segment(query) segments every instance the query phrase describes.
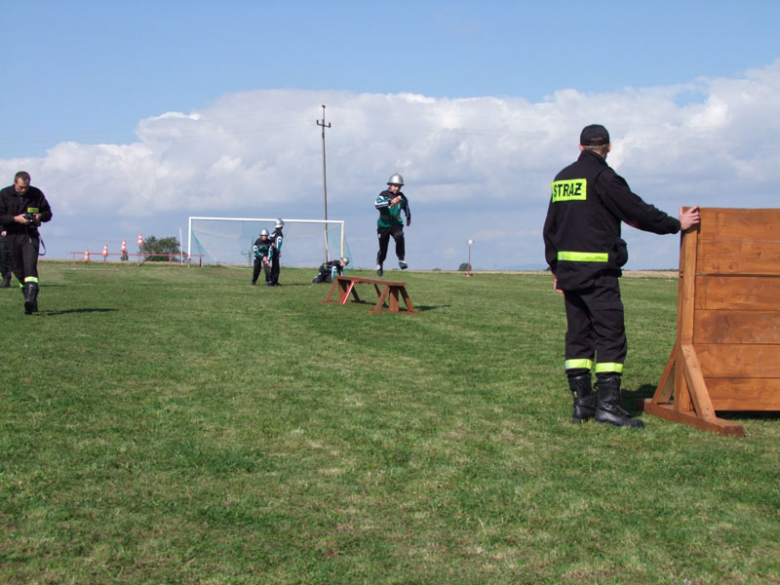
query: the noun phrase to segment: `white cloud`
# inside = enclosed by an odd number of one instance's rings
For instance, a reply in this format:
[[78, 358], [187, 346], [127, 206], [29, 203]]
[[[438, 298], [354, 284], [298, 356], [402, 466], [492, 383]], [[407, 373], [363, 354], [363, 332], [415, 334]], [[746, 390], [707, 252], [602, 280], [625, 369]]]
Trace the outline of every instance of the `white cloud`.
[[[55, 211], [57, 249], [80, 246], [89, 239], [96, 217], [101, 217], [100, 239], [131, 224], [146, 232], [185, 224], [187, 215], [322, 217], [321, 128], [316, 125], [324, 102], [330, 129], [326, 130], [330, 218], [346, 219], [349, 238], [361, 245], [353, 253], [359, 265], [371, 266], [375, 252], [373, 199], [393, 171], [403, 173], [415, 218], [408, 231], [410, 263], [421, 268], [456, 268], [467, 237], [480, 234], [479, 267], [541, 265], [541, 231], [550, 181], [558, 170], [576, 158], [579, 130], [594, 121], [609, 127], [614, 145], [609, 161], [646, 200], [673, 214], [680, 205], [774, 207], [774, 172], [780, 165], [780, 147], [776, 138], [780, 124], [780, 61], [734, 78], [698, 79], [685, 86], [627, 89], [614, 93], [590, 94], [564, 88], [537, 104], [520, 98], [476, 97], [464, 99], [434, 98], [410, 93], [394, 95], [329, 91], [270, 90], [226, 94], [214, 103], [195, 112], [168, 112], [139, 121], [133, 144], [57, 144], [40, 159], [0, 160], [0, 174], [9, 177], [21, 167], [33, 173], [33, 181], [47, 192]], [[630, 267], [668, 267], [676, 264], [675, 242], [636, 236], [626, 227], [632, 250]], [[678, 104], [693, 95], [697, 101]]]

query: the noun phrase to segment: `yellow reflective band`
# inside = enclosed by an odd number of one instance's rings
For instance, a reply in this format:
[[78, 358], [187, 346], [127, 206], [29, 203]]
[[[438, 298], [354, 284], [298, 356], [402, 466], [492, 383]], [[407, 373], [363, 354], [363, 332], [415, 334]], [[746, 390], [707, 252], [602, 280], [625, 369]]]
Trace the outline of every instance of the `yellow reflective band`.
[[565, 370], [578, 369], [585, 369], [590, 370], [593, 366], [593, 361], [589, 359], [573, 359], [565, 361]]
[[583, 178], [581, 179], [563, 180], [552, 182], [552, 202], [560, 202], [576, 200], [586, 200], [587, 184], [587, 180]]
[[559, 251], [557, 255], [558, 261], [589, 262], [599, 262], [604, 263], [608, 262], [608, 253], [575, 252], [573, 251]]
[[36, 277], [26, 277], [24, 280], [25, 283], [31, 282], [36, 283], [40, 282], [38, 281], [40, 280]]
[[39, 213], [39, 208], [28, 207], [27, 209], [27, 213]]
[[623, 371], [624, 365], [620, 363], [598, 363], [595, 368], [595, 373], [614, 373], [621, 374]]

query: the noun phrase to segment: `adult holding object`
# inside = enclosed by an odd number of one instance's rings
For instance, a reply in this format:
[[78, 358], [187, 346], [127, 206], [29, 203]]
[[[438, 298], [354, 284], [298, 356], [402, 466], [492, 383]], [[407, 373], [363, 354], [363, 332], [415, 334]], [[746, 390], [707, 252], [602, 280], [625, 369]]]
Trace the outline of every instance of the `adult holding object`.
[[42, 223], [50, 221], [52, 217], [51, 208], [43, 192], [30, 184], [31, 177], [26, 171], [19, 171], [15, 176], [13, 185], [0, 190], [0, 224], [6, 233], [6, 243], [11, 259], [11, 270], [21, 283], [24, 296], [25, 314], [31, 314], [38, 311], [38, 302], [39, 282], [37, 265], [41, 240], [38, 228]]
[[[572, 422], [580, 423], [592, 418], [601, 423], [638, 428], [645, 426], [640, 420], [634, 419], [620, 406], [621, 392], [620, 385], [627, 348], [623, 310], [618, 281], [628, 257], [626, 244], [621, 238], [621, 221], [644, 231], [660, 234], [673, 234], [690, 229], [700, 222], [699, 206], [680, 212], [679, 219], [670, 216], [644, 201], [630, 190], [627, 182], [608, 166], [606, 158], [612, 147], [607, 129], [599, 124], [583, 128], [580, 138], [580, 155], [577, 161], [563, 169], [555, 178], [543, 232], [546, 259], [553, 273], [555, 289], [563, 292], [567, 319], [565, 368], [574, 403]], [[595, 370], [598, 404], [591, 383], [591, 370]]]
[[383, 276], [383, 265], [387, 255], [389, 240], [391, 236], [394, 240], [396, 245], [396, 253], [399, 263], [399, 267], [404, 271], [408, 266], [405, 260], [405, 242], [403, 230], [403, 221], [401, 217], [402, 211], [406, 216], [406, 227], [411, 225], [411, 213], [408, 200], [401, 190], [404, 185], [402, 176], [396, 173], [391, 176], [387, 183], [388, 189], [380, 193], [375, 202], [375, 207], [379, 212], [377, 232], [379, 243], [376, 270], [378, 276]]

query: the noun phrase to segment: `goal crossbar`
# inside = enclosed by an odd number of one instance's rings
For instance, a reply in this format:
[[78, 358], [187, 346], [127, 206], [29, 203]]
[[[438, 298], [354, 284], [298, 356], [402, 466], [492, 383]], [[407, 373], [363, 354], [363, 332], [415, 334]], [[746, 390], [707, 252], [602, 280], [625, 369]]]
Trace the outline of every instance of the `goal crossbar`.
[[[329, 247], [328, 240], [328, 226], [338, 226], [339, 230], [339, 257], [345, 256], [345, 220], [324, 219], [281, 219], [286, 224], [319, 224], [323, 225], [323, 236], [324, 242], [325, 260], [328, 260]], [[190, 216], [188, 222], [188, 244], [187, 249], [188, 257], [191, 257], [193, 240], [193, 221], [245, 222], [260, 223], [271, 223], [276, 222], [278, 218], [232, 217], [200, 216]]]

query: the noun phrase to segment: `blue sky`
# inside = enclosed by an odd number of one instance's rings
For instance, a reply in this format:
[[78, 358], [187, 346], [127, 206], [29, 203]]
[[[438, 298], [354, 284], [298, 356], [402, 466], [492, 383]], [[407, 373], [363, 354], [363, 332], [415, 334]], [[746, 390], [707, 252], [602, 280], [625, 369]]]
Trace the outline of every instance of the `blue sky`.
[[[0, 72], [8, 83], [0, 98], [0, 170], [9, 185], [14, 171], [24, 166], [49, 196], [56, 215], [47, 239], [54, 256], [136, 232], [176, 235], [189, 214], [320, 217], [321, 169], [317, 167], [321, 137], [314, 123], [326, 102], [333, 127], [328, 132], [330, 216], [344, 219], [358, 265], [372, 264], [374, 211], [370, 202], [393, 171], [405, 173], [416, 219], [408, 232], [412, 267], [458, 267], [467, 237], [475, 237], [474, 265], [485, 268], [538, 265], [547, 184], [558, 169], [575, 158], [580, 127], [597, 120], [612, 129], [615, 147], [610, 160], [642, 197], [673, 214], [705, 180], [713, 184], [700, 205], [733, 203], [734, 184], [751, 189], [750, 206], [775, 206], [769, 178], [751, 179], [777, 168], [776, 125], [779, 2], [724, 2], [360, 2], [138, 1], [132, 2], [0, 0], [0, 18], [6, 29]], [[675, 239], [631, 234], [638, 268], [676, 266]], [[660, 169], [647, 164], [648, 151], [635, 143], [669, 124], [675, 130], [662, 136], [681, 150]], [[185, 123], [193, 113], [202, 116], [196, 126], [220, 120], [219, 128], [186, 130], [204, 138], [202, 146], [174, 144], [183, 131], [173, 123]], [[242, 178], [198, 176], [197, 169], [247, 169]], [[718, 156], [731, 157], [706, 166], [711, 140], [730, 143]], [[156, 180], [123, 189], [138, 174], [150, 173]], [[755, 96], [749, 105], [739, 87], [747, 83]], [[215, 193], [227, 182], [237, 196]], [[92, 228], [96, 214], [105, 218], [103, 228]], [[199, 184], [205, 186], [202, 197], [191, 197]], [[166, 205], [149, 205], [164, 194]], [[233, 141], [215, 140], [232, 131]]]

